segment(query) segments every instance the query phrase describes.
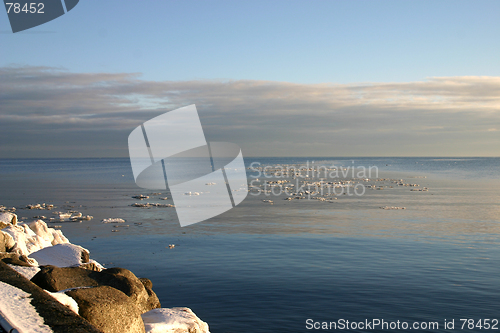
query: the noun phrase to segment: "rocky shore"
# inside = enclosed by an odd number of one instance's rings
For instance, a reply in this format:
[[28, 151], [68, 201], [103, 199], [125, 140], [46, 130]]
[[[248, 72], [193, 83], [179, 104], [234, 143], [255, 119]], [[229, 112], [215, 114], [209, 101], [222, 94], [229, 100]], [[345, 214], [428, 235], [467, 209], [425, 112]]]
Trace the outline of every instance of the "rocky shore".
[[0, 296], [2, 300], [0, 307], [0, 323], [7, 332], [14, 328], [21, 332], [93, 332], [116, 333], [209, 333], [208, 325], [197, 317], [189, 308], [162, 308], [159, 300], [153, 290], [152, 282], [146, 278], [140, 278], [125, 268], [105, 268], [90, 257], [89, 251], [83, 247], [70, 243], [60, 230], [50, 229], [43, 220], [19, 223], [16, 213], [4, 211], [0, 213]]

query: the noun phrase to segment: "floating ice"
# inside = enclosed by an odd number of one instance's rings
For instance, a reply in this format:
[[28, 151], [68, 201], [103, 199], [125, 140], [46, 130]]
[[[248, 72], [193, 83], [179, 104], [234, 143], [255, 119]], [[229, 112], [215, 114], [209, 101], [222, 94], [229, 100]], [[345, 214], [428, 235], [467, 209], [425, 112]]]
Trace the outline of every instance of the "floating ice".
[[108, 219], [104, 219], [103, 218], [102, 223], [122, 223], [127, 222], [123, 219], [121, 218], [106, 218]]

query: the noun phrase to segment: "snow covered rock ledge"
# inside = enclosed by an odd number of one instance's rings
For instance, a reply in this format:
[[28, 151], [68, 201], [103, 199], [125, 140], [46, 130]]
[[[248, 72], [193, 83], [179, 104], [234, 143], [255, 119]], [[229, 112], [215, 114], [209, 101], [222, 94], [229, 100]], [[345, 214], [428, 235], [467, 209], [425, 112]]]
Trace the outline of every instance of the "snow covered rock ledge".
[[69, 244], [57, 244], [53, 246], [46, 247], [29, 255], [29, 258], [35, 259], [38, 263], [39, 266], [50, 265], [61, 267], [81, 266], [84, 263], [89, 263], [89, 251], [80, 246], [68, 243]]
[[191, 309], [184, 307], [177, 307], [173, 308], [166, 308], [154, 309], [143, 314], [142, 317], [145, 327], [146, 333], [210, 333], [208, 325], [195, 315]]

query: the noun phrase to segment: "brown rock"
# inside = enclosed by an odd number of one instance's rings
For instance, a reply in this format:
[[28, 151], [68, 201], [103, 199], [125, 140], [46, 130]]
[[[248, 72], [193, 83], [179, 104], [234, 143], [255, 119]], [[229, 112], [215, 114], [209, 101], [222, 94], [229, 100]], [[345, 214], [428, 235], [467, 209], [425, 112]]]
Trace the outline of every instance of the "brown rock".
[[129, 297], [135, 303], [142, 313], [146, 312], [154, 308], [160, 307], [160, 303], [156, 295], [151, 288], [146, 288], [142, 282], [130, 271], [122, 268], [114, 268], [106, 269], [100, 272], [77, 267], [69, 267], [61, 268], [54, 266], [42, 266], [40, 271], [30, 280], [44, 289], [54, 292], [77, 287], [96, 286], [109, 286], [121, 291]]
[[147, 311], [158, 308], [161, 308], [161, 304], [157, 296], [152, 289], [153, 286], [152, 281], [146, 278], [139, 278], [139, 279], [144, 286], [148, 294], [147, 307], [146, 305]]
[[41, 266], [39, 272], [30, 280], [40, 287], [51, 292], [56, 292], [67, 289], [79, 287], [92, 286], [98, 286], [99, 284], [94, 278], [90, 277], [92, 271], [77, 267], [66, 267], [62, 268], [48, 265], [49, 266]]
[[77, 289], [65, 292], [78, 303], [79, 309], [79, 314], [97, 328], [101, 330], [105, 333], [145, 333], [144, 325], [141, 316], [141, 310], [134, 304], [133, 300], [122, 292], [109, 286], [97, 286], [99, 287]]
[[19, 254], [15, 252], [0, 252], [0, 260], [8, 264], [16, 265], [21, 266], [33, 266], [28, 262], [28, 258], [25, 256], [19, 256]]

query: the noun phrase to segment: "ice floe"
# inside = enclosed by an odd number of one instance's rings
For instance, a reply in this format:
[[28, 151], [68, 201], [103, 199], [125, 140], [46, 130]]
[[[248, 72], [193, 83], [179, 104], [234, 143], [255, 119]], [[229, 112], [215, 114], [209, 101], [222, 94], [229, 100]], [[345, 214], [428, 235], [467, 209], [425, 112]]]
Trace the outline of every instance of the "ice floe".
[[107, 218], [102, 220], [102, 223], [122, 223], [127, 222], [124, 219], [120, 218]]
[[139, 207], [143, 208], [154, 207], [161, 207], [165, 208], [170, 207], [175, 207], [175, 205], [169, 204], [151, 203], [147, 202], [149, 203], [135, 203], [130, 206], [135, 207]]
[[40, 204], [39, 203], [37, 204], [30, 204], [25, 207], [27, 209], [31, 209], [46, 210], [50, 210], [54, 208], [54, 205], [52, 204], [48, 204], [44, 203]]
[[381, 209], [388, 210], [404, 210], [407, 208], [405, 207], [386, 206], [383, 206], [385, 207], [380, 207]]

